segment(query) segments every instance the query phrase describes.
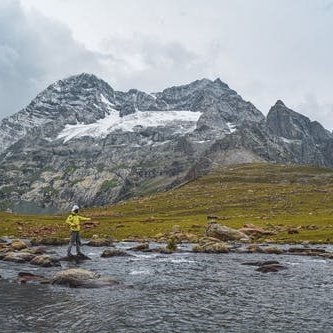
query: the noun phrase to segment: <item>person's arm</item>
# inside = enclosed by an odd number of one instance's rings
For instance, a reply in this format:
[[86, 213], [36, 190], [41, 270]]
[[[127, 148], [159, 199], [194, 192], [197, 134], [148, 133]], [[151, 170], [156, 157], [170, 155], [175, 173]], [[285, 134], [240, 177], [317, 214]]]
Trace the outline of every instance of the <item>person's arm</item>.
[[90, 218], [85, 217], [81, 216], [78, 216], [79, 220], [82, 221], [89, 221], [92, 219]]

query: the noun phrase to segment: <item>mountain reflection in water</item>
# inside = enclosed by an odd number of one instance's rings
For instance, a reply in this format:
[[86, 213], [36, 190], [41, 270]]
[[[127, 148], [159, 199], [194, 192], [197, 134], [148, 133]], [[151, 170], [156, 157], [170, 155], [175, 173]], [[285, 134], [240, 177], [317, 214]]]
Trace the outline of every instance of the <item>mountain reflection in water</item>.
[[[28, 264], [19, 264], [0, 262], [1, 274], [3, 278], [0, 282], [0, 332], [183, 332], [332, 332], [333, 316], [333, 261], [311, 257], [256, 254], [207, 254], [185, 253], [168, 255], [135, 253], [133, 257], [100, 258], [101, 248], [85, 248], [86, 252], [93, 260], [80, 264], [80, 267], [97, 271], [103, 275], [111, 275], [123, 282], [123, 285], [100, 289], [69, 289], [47, 285], [19, 285], [12, 282], [21, 270], [49, 276], [60, 268], [38, 268]], [[289, 269], [275, 273], [263, 274], [255, 271], [255, 267], [241, 265], [244, 262], [254, 260], [278, 260]], [[63, 255], [66, 248], [62, 247], [53, 249]], [[74, 265], [64, 264], [63, 269]]]

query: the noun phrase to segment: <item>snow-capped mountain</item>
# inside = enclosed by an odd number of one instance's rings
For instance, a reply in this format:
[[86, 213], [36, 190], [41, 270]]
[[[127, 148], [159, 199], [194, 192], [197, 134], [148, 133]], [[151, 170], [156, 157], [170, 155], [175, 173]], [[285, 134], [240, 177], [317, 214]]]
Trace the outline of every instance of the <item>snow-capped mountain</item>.
[[205, 79], [195, 81], [190, 84], [166, 89], [161, 92], [147, 93], [133, 89], [126, 92], [115, 91], [104, 81], [91, 74], [80, 74], [54, 83], [41, 93], [24, 109], [0, 122], [0, 169], [0, 201], [3, 209], [7, 206], [30, 210], [67, 208], [74, 202], [84, 205], [102, 205], [138, 195], [170, 188], [209, 170], [217, 164], [263, 161], [306, 163], [328, 166], [333, 166], [333, 135], [319, 124], [289, 109], [280, 100], [271, 109], [266, 119], [254, 105], [243, 100], [238, 94], [219, 79], [213, 81]]

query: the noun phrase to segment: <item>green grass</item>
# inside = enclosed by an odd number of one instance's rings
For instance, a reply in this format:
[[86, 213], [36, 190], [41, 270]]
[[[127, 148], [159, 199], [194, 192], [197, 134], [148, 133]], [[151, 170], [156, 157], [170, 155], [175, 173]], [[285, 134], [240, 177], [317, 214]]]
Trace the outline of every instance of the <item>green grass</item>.
[[[83, 231], [83, 236], [89, 237], [95, 234], [102, 236], [111, 236], [117, 239], [122, 239], [130, 237], [152, 237], [157, 234], [171, 231], [174, 225], [179, 225], [182, 231], [202, 235], [207, 221], [207, 215], [215, 214], [221, 218], [218, 222], [237, 229], [247, 223], [278, 232], [269, 239], [278, 242], [300, 242], [305, 241], [321, 243], [325, 242], [333, 243], [333, 170], [306, 166], [292, 166], [265, 164], [246, 164], [222, 167], [207, 175], [173, 190], [142, 198], [138, 198], [109, 207], [90, 209], [81, 213], [99, 222], [98, 226], [92, 229]], [[38, 228], [44, 227], [47, 234], [66, 236], [68, 232], [64, 222], [65, 216], [35, 217], [31, 216], [27, 217], [7, 214], [0, 216], [0, 235], [18, 235], [17, 221], [21, 221], [21, 234], [27, 234], [30, 238]], [[300, 227], [299, 234], [288, 234], [287, 229]], [[54, 226], [48, 233], [47, 226]]]

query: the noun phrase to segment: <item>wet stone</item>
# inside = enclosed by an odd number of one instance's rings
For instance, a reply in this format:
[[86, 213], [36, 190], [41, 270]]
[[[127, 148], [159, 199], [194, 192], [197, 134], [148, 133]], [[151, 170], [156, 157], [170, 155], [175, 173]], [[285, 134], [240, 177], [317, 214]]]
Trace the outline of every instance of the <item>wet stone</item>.
[[37, 255], [39, 256], [35, 256], [30, 262], [31, 264], [43, 267], [48, 267], [61, 266], [60, 262], [59, 260], [48, 255]]
[[70, 269], [62, 271], [56, 273], [51, 280], [52, 285], [53, 284], [66, 286], [72, 288], [98, 288], [110, 286], [115, 285], [120, 283], [110, 276], [101, 276], [98, 273], [83, 269], [76, 268], [74, 269]]
[[19, 272], [18, 275], [17, 282], [21, 284], [32, 283], [36, 283], [45, 284], [50, 283], [49, 279], [45, 278], [44, 276], [38, 275], [33, 274], [28, 272]]
[[101, 255], [101, 257], [105, 258], [112, 257], [125, 257], [132, 256], [125, 251], [116, 249], [105, 249]]
[[286, 266], [279, 264], [265, 264], [267, 265], [263, 265], [257, 268], [256, 271], [264, 273], [275, 272], [277, 272], [281, 270], [286, 270], [287, 268]]

